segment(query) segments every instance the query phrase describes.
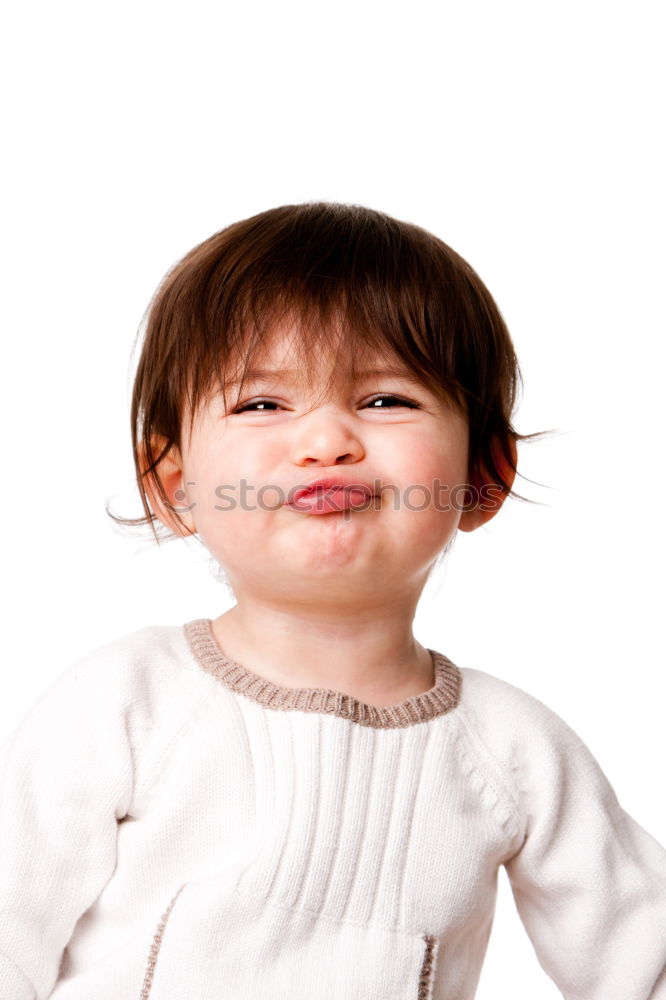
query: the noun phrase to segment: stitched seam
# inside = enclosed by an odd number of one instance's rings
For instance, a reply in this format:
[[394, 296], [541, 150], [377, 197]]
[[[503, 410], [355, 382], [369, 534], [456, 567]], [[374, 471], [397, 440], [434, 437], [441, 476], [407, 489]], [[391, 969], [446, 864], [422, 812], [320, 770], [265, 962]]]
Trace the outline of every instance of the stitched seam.
[[184, 730], [189, 726], [193, 724], [193, 720], [203, 704], [210, 699], [210, 691], [205, 691], [199, 699], [185, 709], [185, 717], [181, 718], [175, 729], [157, 757], [150, 769], [144, 777], [137, 789], [137, 798], [148, 794], [153, 784], [159, 776], [175, 745], [180, 742], [180, 738]]
[[520, 801], [513, 791], [502, 766], [488, 750], [478, 734], [468, 715], [464, 706], [460, 705], [455, 717], [461, 742], [465, 746], [460, 751], [469, 761], [472, 767], [479, 775], [486, 786], [491, 789], [496, 801], [492, 811], [503, 832], [506, 824], [497, 818], [497, 809], [503, 806], [513, 823], [513, 837], [517, 836], [526, 826]]
[[[184, 649], [178, 652], [180, 671], [188, 674], [187, 683], [188, 692], [194, 687], [194, 692], [190, 694], [187, 705], [173, 718], [166, 723], [167, 727], [174, 726], [173, 731], [161, 748], [151, 746], [151, 737], [142, 748], [143, 753], [148, 756], [149, 751], [154, 758], [136, 787], [136, 798], [150, 794], [152, 786], [159, 776], [166, 761], [169, 757], [175, 744], [180, 741], [183, 731], [190, 725], [203, 704], [211, 698], [211, 688], [206, 682], [187, 642], [184, 642]], [[197, 686], [200, 690], [200, 697], [197, 697]], [[178, 626], [180, 632], [183, 626]], [[177, 683], [172, 679], [172, 684]]]
[[184, 883], [175, 894], [161, 918], [156, 930], [149, 952], [146, 969], [139, 1000], [148, 1000], [151, 991], [157, 960], [161, 946], [163, 937], [168, 919], [178, 897], [183, 890], [186, 883]]
[[437, 952], [436, 947], [437, 939], [431, 935], [424, 935], [423, 940], [425, 944], [424, 956], [420, 972], [418, 987], [417, 1000], [431, 1000], [433, 991]]

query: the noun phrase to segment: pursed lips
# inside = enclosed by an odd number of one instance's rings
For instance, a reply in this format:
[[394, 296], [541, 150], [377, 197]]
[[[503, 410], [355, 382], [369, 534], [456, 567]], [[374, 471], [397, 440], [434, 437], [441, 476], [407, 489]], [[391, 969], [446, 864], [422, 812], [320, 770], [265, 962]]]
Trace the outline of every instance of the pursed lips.
[[300, 487], [293, 493], [292, 500], [296, 500], [302, 496], [315, 491], [324, 490], [351, 489], [363, 491], [369, 496], [375, 495], [373, 489], [366, 484], [358, 480], [346, 478], [322, 477]]
[[356, 480], [335, 478], [320, 478], [294, 491], [286, 506], [307, 513], [332, 513], [352, 509], [364, 505], [367, 501], [375, 496], [374, 491], [366, 484]]

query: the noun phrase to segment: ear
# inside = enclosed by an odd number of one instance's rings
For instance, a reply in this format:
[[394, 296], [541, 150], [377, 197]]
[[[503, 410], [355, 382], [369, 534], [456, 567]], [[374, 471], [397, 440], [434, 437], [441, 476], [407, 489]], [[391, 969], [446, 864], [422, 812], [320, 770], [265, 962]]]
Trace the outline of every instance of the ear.
[[[461, 531], [471, 531], [490, 521], [501, 508], [509, 492], [491, 478], [485, 467], [481, 466], [477, 472], [470, 477], [470, 484], [474, 489], [479, 502], [472, 508], [463, 512], [458, 526]], [[511, 437], [507, 442], [509, 457], [505, 454], [504, 448], [495, 440], [492, 447], [495, 463], [510, 490], [515, 479], [517, 463], [517, 448], [515, 439]]]
[[[150, 475], [144, 477], [144, 488], [151, 507], [160, 522], [169, 530], [183, 537], [196, 533], [196, 527], [192, 511], [196, 505], [188, 499], [181, 455], [177, 447], [173, 445], [165, 455], [161, 458], [153, 472], [158, 478], [167, 497], [166, 505], [156, 489]], [[161, 453], [166, 443], [166, 439], [156, 438], [152, 441], [153, 459]], [[139, 448], [141, 472], [148, 468], [149, 463], [143, 448]]]

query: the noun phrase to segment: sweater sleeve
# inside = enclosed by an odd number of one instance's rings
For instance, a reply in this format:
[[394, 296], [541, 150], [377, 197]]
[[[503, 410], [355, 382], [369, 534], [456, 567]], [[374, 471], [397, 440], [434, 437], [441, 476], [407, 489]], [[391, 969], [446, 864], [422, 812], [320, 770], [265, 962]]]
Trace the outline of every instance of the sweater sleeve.
[[563, 720], [535, 699], [525, 696], [524, 708], [513, 717], [514, 743], [511, 765], [522, 809], [524, 838], [519, 850], [505, 863], [517, 909], [542, 966], [568, 1000], [666, 1000], [666, 851], [621, 808], [612, 787], [588, 748]]
[[59, 677], [44, 693], [0, 751], [0, 1000], [43, 1000], [53, 991], [65, 947], [79, 918], [90, 907], [112, 875], [116, 862], [117, 826], [131, 802], [133, 779], [132, 755], [118, 681], [118, 672], [112, 656], [89, 654]]

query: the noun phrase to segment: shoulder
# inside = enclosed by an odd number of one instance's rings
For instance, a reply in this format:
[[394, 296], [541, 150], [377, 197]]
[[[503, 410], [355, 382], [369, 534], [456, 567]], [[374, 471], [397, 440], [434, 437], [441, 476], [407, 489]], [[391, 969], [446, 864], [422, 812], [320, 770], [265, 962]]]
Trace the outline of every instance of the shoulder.
[[150, 625], [133, 631], [93, 648], [75, 661], [50, 683], [33, 708], [61, 701], [65, 707], [69, 700], [101, 702], [118, 707], [143, 701], [152, 702], [171, 689], [188, 685], [196, 675], [181, 626]]
[[207, 679], [196, 666], [186, 641], [183, 626], [151, 625], [132, 631], [94, 648], [78, 659], [53, 680], [27, 712], [5, 746], [14, 748], [72, 744], [79, 754], [112, 745], [130, 755], [139, 769], [148, 764], [154, 747], [181, 725], [191, 707], [207, 695]]
[[563, 718], [536, 697], [506, 681], [483, 671], [469, 668], [459, 668], [461, 676], [460, 719], [470, 742], [489, 768], [493, 768], [516, 803], [530, 796], [571, 779], [585, 783], [603, 784], [605, 780], [598, 763], [585, 743]]
[[473, 668], [459, 668], [461, 679], [460, 708], [472, 725], [482, 730], [490, 741], [508, 741], [513, 745], [518, 745], [522, 739], [563, 739], [575, 741], [579, 739], [562, 717], [530, 693], [492, 674]]

